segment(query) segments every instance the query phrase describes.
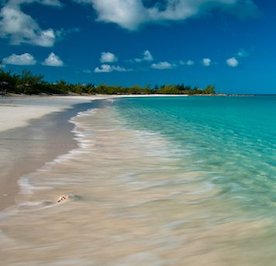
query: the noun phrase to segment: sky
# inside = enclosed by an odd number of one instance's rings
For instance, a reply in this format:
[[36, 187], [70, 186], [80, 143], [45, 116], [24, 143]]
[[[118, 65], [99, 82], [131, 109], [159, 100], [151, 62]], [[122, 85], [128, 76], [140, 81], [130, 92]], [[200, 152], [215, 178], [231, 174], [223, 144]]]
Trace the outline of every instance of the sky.
[[71, 83], [121, 85], [121, 86], [175, 84], [182, 83], [203, 88], [210, 84], [215, 85], [217, 92], [232, 93], [256, 93], [271, 94], [276, 93], [276, 18], [275, 14], [276, 4], [273, 0], [132, 0], [0, 0], [0, 67], [6, 71], [19, 73], [23, 70], [29, 70], [35, 74], [43, 74], [46, 81], [53, 82], [64, 80]]

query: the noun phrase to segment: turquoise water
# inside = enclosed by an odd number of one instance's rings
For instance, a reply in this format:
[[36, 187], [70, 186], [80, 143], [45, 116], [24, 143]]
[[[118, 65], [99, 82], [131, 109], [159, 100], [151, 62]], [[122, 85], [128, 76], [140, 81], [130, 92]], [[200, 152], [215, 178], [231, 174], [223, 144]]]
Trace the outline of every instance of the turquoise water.
[[261, 215], [276, 216], [276, 106], [276, 96], [240, 96], [236, 97], [180, 97], [136, 98], [123, 99], [116, 101], [116, 107], [120, 114], [132, 128], [159, 133], [171, 142], [173, 147], [177, 150], [177, 156], [183, 157], [183, 166], [189, 171], [200, 171], [203, 180], [215, 185], [219, 190], [217, 197], [221, 200], [237, 203], [239, 207], [248, 210], [252, 210], [252, 215], [260, 216]]

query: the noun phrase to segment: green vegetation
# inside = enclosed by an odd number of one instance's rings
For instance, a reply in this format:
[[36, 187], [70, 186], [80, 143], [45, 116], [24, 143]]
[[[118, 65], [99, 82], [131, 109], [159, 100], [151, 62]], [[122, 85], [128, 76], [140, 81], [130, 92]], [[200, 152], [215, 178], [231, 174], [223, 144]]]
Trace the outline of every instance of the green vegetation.
[[56, 94], [60, 94], [64, 95], [69, 94], [87, 95], [92, 94], [108, 94], [112, 95], [135, 94], [141, 94], [145, 95], [150, 94], [185, 94], [189, 95], [208, 94], [215, 94], [215, 87], [209, 84], [204, 90], [197, 87], [192, 88], [191, 86], [187, 86], [183, 84], [175, 85], [166, 85], [156, 86], [152, 88], [149, 86], [143, 87], [136, 85], [128, 87], [101, 85], [97, 86], [93, 84], [70, 84], [63, 80], [53, 83], [46, 82], [41, 75], [35, 75], [28, 71], [23, 71], [20, 75], [5, 71], [0, 69], [0, 94], [4, 95], [7, 94], [25, 94], [30, 95], [45, 94], [49, 95]]

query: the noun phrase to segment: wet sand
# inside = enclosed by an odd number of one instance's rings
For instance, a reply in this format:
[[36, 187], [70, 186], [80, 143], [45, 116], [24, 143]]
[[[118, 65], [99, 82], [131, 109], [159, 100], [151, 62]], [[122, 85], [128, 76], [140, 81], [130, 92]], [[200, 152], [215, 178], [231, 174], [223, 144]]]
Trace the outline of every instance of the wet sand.
[[0, 166], [1, 170], [0, 175], [0, 211], [15, 204], [15, 197], [19, 191], [18, 182], [19, 177], [34, 171], [42, 166], [47, 162], [52, 160], [58, 155], [63, 154], [76, 147], [76, 143], [73, 139], [73, 135], [71, 131], [74, 126], [67, 121], [72, 117], [76, 115], [79, 111], [85, 110], [92, 100], [106, 98], [104, 97], [73, 97], [4, 97], [0, 98], [0, 110], [1, 114], [0, 119]]

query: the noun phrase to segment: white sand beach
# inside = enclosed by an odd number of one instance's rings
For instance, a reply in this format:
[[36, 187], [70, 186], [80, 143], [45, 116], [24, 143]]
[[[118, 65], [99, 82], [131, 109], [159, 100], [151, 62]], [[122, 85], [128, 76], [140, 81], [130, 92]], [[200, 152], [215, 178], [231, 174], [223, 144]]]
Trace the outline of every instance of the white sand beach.
[[[52, 121], [42, 122], [37, 126], [29, 130], [25, 129], [35, 121], [44, 120], [47, 115], [63, 112], [77, 104], [88, 103], [97, 99], [104, 99], [111, 96], [19, 96], [14, 96], [10, 97], [4, 97], [0, 98], [0, 140], [1, 144], [0, 163], [1, 170], [0, 177], [0, 210], [7, 208], [15, 203], [15, 197], [19, 191], [18, 182], [19, 177], [37, 169], [49, 160], [53, 160], [57, 156], [66, 152], [73, 146], [73, 136], [66, 137], [62, 135], [71, 134], [71, 132], [63, 132], [58, 123], [53, 130], [60, 132], [60, 138], [56, 138], [50, 141], [45, 140], [50, 137], [45, 136], [45, 123], [51, 125]], [[68, 123], [66, 120], [62, 123]]]
[[50, 113], [57, 112], [64, 110], [75, 104], [87, 102], [98, 99], [103, 99], [109, 96], [45, 96], [41, 97], [35, 96], [24, 97], [18, 96], [14, 97], [4, 97], [0, 98], [0, 132], [11, 129], [28, 125], [31, 119], [37, 119], [42, 117]]

